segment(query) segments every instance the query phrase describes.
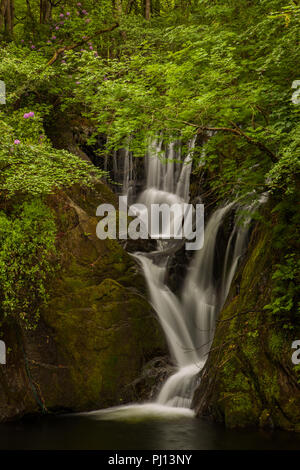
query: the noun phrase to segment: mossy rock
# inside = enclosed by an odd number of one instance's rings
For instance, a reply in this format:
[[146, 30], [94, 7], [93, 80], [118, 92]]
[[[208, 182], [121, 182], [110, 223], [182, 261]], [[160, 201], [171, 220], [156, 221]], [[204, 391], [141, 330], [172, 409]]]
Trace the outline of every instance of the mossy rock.
[[61, 191], [48, 197], [47, 203], [52, 208], [57, 227], [57, 249], [59, 261], [55, 277], [49, 284], [50, 302], [41, 312], [41, 318], [35, 331], [19, 330], [17, 336], [14, 328], [8, 324], [4, 328], [4, 341], [12, 350], [6, 366], [0, 368], [0, 421], [44, 410], [52, 411], [61, 410], [83, 411], [114, 405], [138, 399], [135, 393], [129, 394], [128, 385], [138, 379], [144, 366], [149, 360], [166, 353], [166, 346], [162, 330], [148, 301], [144, 279], [133, 257], [128, 254], [116, 240], [99, 240], [96, 235], [97, 219], [94, 214], [98, 205], [105, 202], [114, 203], [115, 197], [104, 184], [99, 183], [94, 191], [76, 186], [67, 193]]
[[201, 382], [195, 394], [193, 405], [198, 416], [202, 416], [225, 423], [229, 427], [246, 427], [250, 426], [278, 428], [300, 432], [300, 389], [297, 374], [291, 360], [292, 352], [291, 343], [300, 336], [300, 326], [294, 325], [292, 329], [282, 330], [282, 323], [263, 307], [269, 303], [272, 289], [272, 266], [276, 264], [277, 254], [272, 244], [272, 230], [270, 225], [258, 224], [252, 234], [248, 255], [240, 267], [232, 286], [228, 300], [220, 315], [211, 352], [201, 376]]

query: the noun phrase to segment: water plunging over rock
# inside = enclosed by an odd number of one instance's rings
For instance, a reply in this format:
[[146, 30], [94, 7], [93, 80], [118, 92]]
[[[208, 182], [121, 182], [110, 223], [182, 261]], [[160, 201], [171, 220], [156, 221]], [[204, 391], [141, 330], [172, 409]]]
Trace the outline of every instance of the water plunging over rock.
[[[192, 397], [198, 381], [198, 373], [204, 366], [213, 337], [216, 318], [224, 303], [240, 257], [244, 249], [248, 231], [246, 226], [235, 224], [228, 241], [226, 251], [218, 262], [223, 265], [221, 270], [222, 276], [218, 283], [214, 277], [214, 268], [218, 235], [225, 218], [234, 207], [234, 202], [217, 209], [206, 225], [204, 247], [194, 255], [183, 284], [181, 293], [178, 297], [171, 291], [166, 282], [171, 253], [181, 248], [182, 244], [181, 240], [157, 240], [157, 250], [151, 256], [140, 253], [135, 254], [142, 266], [149, 290], [151, 301], [167, 338], [172, 358], [178, 371], [166, 380], [157, 398], [159, 404], [175, 407], [190, 408]], [[183, 204], [188, 202], [190, 178], [192, 163], [192, 152], [195, 145], [195, 138], [189, 143], [187, 157], [180, 163], [181, 153], [180, 146], [171, 143], [162, 156], [162, 141], [157, 140], [150, 146], [146, 161], [146, 185], [136, 202], [145, 204], [148, 208], [153, 204]], [[124, 191], [128, 190], [125, 184]]]

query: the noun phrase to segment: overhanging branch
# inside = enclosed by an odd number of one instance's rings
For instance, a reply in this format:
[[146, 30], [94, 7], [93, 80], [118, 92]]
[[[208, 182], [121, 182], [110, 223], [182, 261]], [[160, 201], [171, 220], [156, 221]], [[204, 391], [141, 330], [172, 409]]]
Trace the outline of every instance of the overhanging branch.
[[211, 131], [222, 132], [226, 132], [234, 134], [244, 138], [245, 139], [251, 144], [256, 146], [262, 151], [268, 154], [270, 158], [273, 163], [277, 163], [278, 160], [275, 154], [267, 147], [261, 142], [257, 141], [246, 134], [238, 127], [236, 125], [234, 128], [222, 127], [218, 127], [204, 126], [198, 127], [197, 125], [198, 133], [199, 133], [204, 130]]
[[93, 39], [99, 35], [103, 34], [107, 32], [110, 32], [117, 28], [120, 24], [116, 23], [111, 26], [105, 29], [100, 30], [96, 31], [93, 35], [87, 36], [85, 38], [78, 42], [72, 45], [66, 46], [64, 46], [56, 50], [54, 54], [47, 64], [49, 66], [53, 64], [58, 58], [60, 55], [67, 51], [69, 51], [81, 46], [92, 39]]
[[205, 131], [226, 132], [231, 133], [244, 138], [249, 143], [258, 147], [262, 151], [268, 154], [270, 158], [273, 163], [277, 163], [278, 159], [276, 155], [267, 147], [261, 142], [257, 141], [249, 136], [238, 127], [235, 123], [231, 122], [234, 128], [226, 127], [200, 126], [196, 124], [186, 121], [169, 118], [170, 120], [182, 123], [196, 128], [197, 133], [202, 133], [200, 132]]

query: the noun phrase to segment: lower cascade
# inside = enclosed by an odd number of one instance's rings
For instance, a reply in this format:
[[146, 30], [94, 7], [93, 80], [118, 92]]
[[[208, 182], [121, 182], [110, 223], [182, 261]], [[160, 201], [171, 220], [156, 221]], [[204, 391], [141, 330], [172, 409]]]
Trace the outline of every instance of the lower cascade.
[[[170, 239], [158, 239], [156, 249], [151, 252], [138, 252], [133, 255], [141, 264], [148, 288], [151, 302], [156, 312], [166, 337], [172, 360], [177, 369], [164, 383], [154, 403], [124, 406], [101, 411], [102, 415], [114, 419], [127, 415], [162, 413], [162, 409], [192, 412], [191, 405], [194, 392], [199, 382], [199, 373], [204, 366], [212, 343], [217, 317], [225, 301], [240, 258], [245, 249], [249, 227], [249, 219], [247, 224], [243, 223], [234, 215], [237, 203], [230, 202], [217, 209], [211, 214], [205, 226], [203, 249], [195, 251], [187, 270], [181, 291], [176, 295], [167, 284], [167, 280], [172, 256], [182, 248], [182, 240]], [[171, 143], [164, 151], [162, 141], [156, 141], [151, 144], [145, 160], [146, 183], [140, 194], [133, 199], [133, 207], [141, 203], [150, 208], [151, 204], [184, 204], [189, 202], [190, 179], [192, 163], [191, 155], [195, 145], [195, 138], [189, 144], [186, 158], [182, 161], [180, 146]], [[125, 172], [130, 169], [130, 175], [123, 178], [123, 193], [131, 200], [133, 192], [131, 177], [132, 173], [132, 155], [125, 151], [123, 166]], [[231, 232], [222, 243], [222, 247], [218, 247], [220, 231], [227, 216], [234, 217]], [[161, 236], [168, 228], [172, 234], [172, 228], [161, 226]]]

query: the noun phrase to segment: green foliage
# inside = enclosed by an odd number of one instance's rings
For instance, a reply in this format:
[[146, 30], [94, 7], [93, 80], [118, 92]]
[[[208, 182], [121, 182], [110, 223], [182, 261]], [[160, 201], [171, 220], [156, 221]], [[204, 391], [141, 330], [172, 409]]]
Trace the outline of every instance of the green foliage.
[[64, 83], [68, 82], [67, 76], [60, 77], [54, 68], [48, 67], [46, 57], [35, 51], [29, 52], [28, 48], [11, 43], [1, 51], [0, 78], [5, 81], [7, 93], [7, 104], [0, 106], [0, 208], [5, 208], [0, 213], [0, 322], [13, 320], [21, 323], [28, 328], [34, 328], [39, 316], [40, 308], [46, 304], [48, 299], [48, 282], [54, 273], [56, 228], [52, 213], [44, 204], [44, 196], [58, 189], [69, 187], [76, 183], [91, 186], [95, 177], [99, 178], [104, 174], [68, 151], [54, 149], [46, 134], [45, 126], [53, 116], [54, 102], [62, 91]]
[[[284, 264], [278, 264], [275, 266], [275, 270], [272, 277], [274, 284], [272, 291], [272, 302], [264, 307], [264, 308], [271, 311], [272, 314], [280, 314], [281, 318], [287, 315], [290, 317], [291, 315], [300, 313], [299, 307], [300, 307], [299, 297], [300, 291], [300, 260], [295, 257], [297, 256], [293, 253], [284, 257]], [[288, 323], [282, 326], [285, 328], [292, 328], [291, 324]]]
[[40, 200], [33, 200], [23, 204], [19, 209], [17, 206], [9, 218], [4, 212], [0, 212], [0, 321], [13, 319], [23, 324], [27, 329], [35, 326], [39, 316], [40, 307], [48, 301], [47, 284], [54, 272], [53, 261], [55, 254], [55, 244], [56, 228], [52, 213]]
[[[82, 184], [91, 185], [93, 176], [101, 177], [103, 173], [92, 167], [86, 162], [81, 160], [75, 155], [63, 150], [54, 150], [43, 134], [39, 134], [40, 130], [40, 120], [37, 118], [27, 120], [20, 117], [19, 124], [15, 125], [18, 132], [1, 120], [0, 121], [1, 142], [0, 143], [0, 188], [1, 194], [7, 198], [17, 194], [34, 195], [32, 196], [47, 194], [56, 189], [67, 187], [79, 182]], [[13, 121], [16, 117], [13, 115], [9, 117], [9, 121]], [[16, 139], [21, 141], [19, 144], [14, 144]], [[34, 120], [37, 123], [35, 128]]]
[[290, 143], [283, 150], [282, 156], [278, 162], [271, 169], [267, 177], [268, 181], [268, 186], [272, 192], [276, 192], [289, 196], [296, 192], [298, 187], [300, 171], [300, 125], [298, 124], [294, 130], [290, 134]]
[[[274, 290], [270, 309], [278, 316], [295, 310], [295, 278], [287, 279], [288, 273], [295, 277], [299, 217], [296, 210], [298, 199], [300, 131], [299, 122], [300, 106], [292, 102], [292, 81], [300, 79], [296, 65], [300, 62], [299, 35], [299, 6], [291, 0], [234, 0], [170, 1], [152, 2], [151, 21], [145, 21], [144, 2], [125, 0], [119, 2], [83, 0], [80, 7], [77, 2], [63, 1], [52, 8], [51, 17], [40, 25], [38, 4], [18, 0], [15, 5], [19, 20], [14, 29], [14, 41], [4, 37], [0, 66], [0, 79], [7, 83], [7, 104], [0, 118], [0, 197], [6, 199], [20, 193], [33, 196], [46, 194], [57, 188], [69, 186], [76, 181], [91, 185], [92, 168], [70, 153], [53, 149], [45, 133], [60, 112], [72, 119], [85, 119], [95, 132], [86, 138], [91, 144], [100, 133], [107, 136], [106, 154], [123, 147], [130, 147], [136, 157], [143, 156], [150, 139], [162, 133], [166, 141], [178, 138], [184, 143], [198, 131], [202, 147], [194, 150], [194, 171], [196, 176], [204, 171], [214, 200], [238, 199], [251, 202], [267, 191], [276, 205], [269, 222], [273, 224], [273, 246], [281, 252], [274, 273]], [[117, 21], [120, 27], [104, 35], [95, 33]], [[56, 50], [66, 47], [73, 49], [63, 51], [51, 66], [47, 65]], [[24, 119], [23, 114], [34, 110], [34, 119]], [[207, 140], [208, 128], [215, 129]], [[21, 144], [13, 144], [17, 138]]]
[[[299, 16], [292, 15], [287, 28], [279, 17], [270, 14], [285, 6], [283, 1], [234, 3], [230, 1], [214, 2], [203, 1], [184, 17], [174, 16], [174, 12], [154, 19], [147, 25], [142, 18], [131, 16], [122, 19], [122, 30], [125, 41], [121, 42], [117, 32], [114, 33], [113, 48], [108, 56], [100, 52], [100, 57], [74, 50], [66, 54], [65, 72], [74, 74], [76, 81], [71, 93], [63, 98], [62, 106], [65, 110], [80, 106], [85, 102], [84, 114], [95, 122], [96, 132], [108, 135], [108, 150], [129, 146], [137, 157], [144, 154], [149, 138], [163, 131], [166, 141], [179, 135], [184, 142], [200, 127], [220, 128], [205, 145], [207, 170], [212, 174], [219, 174], [212, 185], [220, 198], [251, 194], [255, 188], [257, 195], [266, 189], [291, 191], [295, 184], [295, 178], [299, 170], [299, 153], [295, 152], [299, 117], [299, 107], [291, 102], [293, 80], [298, 79], [295, 64], [300, 61], [299, 50], [296, 46], [298, 40]], [[229, 131], [241, 129], [246, 138]], [[229, 128], [227, 133], [221, 128]], [[264, 151], [260, 144], [269, 151]]]
[[285, 21], [286, 26], [288, 26], [293, 16], [300, 16], [300, 7], [296, 2], [292, 1], [290, 1], [288, 5], [282, 6], [281, 10], [276, 12], [271, 12], [271, 16], [275, 18], [283, 18]]

